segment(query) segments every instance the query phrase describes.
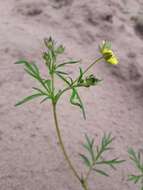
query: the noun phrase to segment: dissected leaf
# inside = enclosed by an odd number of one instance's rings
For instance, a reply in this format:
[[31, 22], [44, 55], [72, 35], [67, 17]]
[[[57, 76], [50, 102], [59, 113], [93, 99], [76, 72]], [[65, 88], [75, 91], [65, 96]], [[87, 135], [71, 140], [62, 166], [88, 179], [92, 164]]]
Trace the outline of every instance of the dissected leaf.
[[111, 133], [107, 134], [109, 135], [104, 134], [103, 138], [102, 136], [101, 146], [99, 147], [100, 146], [96, 147], [99, 149], [97, 149], [96, 162], [101, 156], [102, 158], [102, 154], [106, 151], [111, 149], [111, 147], [109, 146], [114, 139], [115, 138], [111, 137]]
[[90, 161], [85, 155], [81, 154], [79, 154], [80, 156], [83, 160], [86, 165], [86, 166], [90, 167], [91, 165]]
[[105, 172], [101, 170], [94, 168], [93, 170], [100, 174], [108, 177], [109, 175]]
[[37, 73], [37, 75], [40, 75], [39, 69], [35, 63], [31, 63], [31, 64], [33, 68], [35, 73]]
[[115, 165], [119, 164], [124, 162], [126, 160], [120, 160], [117, 158], [109, 160], [104, 160], [96, 162], [96, 164], [104, 164], [108, 165], [114, 169], [115, 169]]
[[36, 64], [34, 63], [29, 63], [29, 62], [25, 60], [21, 60], [15, 63], [18, 64], [24, 64], [26, 69], [30, 71], [32, 73], [37, 75], [41, 74], [39, 72], [39, 70]]
[[36, 87], [33, 87], [33, 89], [38, 91], [39, 92], [44, 95], [49, 95], [47, 93], [40, 89]]
[[139, 170], [139, 174], [138, 175], [134, 175], [134, 174], [129, 175], [128, 179], [129, 181], [133, 181], [134, 183], [138, 183], [140, 180], [141, 184], [141, 189], [143, 189], [142, 184], [143, 186], [143, 162], [141, 161], [141, 157], [140, 152], [135, 152], [131, 147], [128, 151], [129, 155], [129, 157], [133, 162], [138, 170]]
[[143, 173], [143, 163], [141, 163], [141, 156], [139, 152], [137, 154], [131, 147], [128, 151], [129, 155], [129, 157], [135, 164], [138, 169]]
[[88, 151], [92, 159], [92, 162], [96, 161], [95, 160], [95, 153], [93, 149], [94, 139], [90, 139], [88, 136], [88, 135], [85, 134], [86, 141], [87, 142], [83, 144], [84, 148], [86, 148]]
[[25, 60], [20, 60], [16, 62], [14, 63], [16, 64], [25, 64], [29, 63]]
[[40, 103], [40, 104], [44, 102], [48, 99], [50, 99], [50, 97], [45, 97]]
[[56, 68], [62, 67], [66, 65], [75, 64], [80, 62], [80, 60], [72, 60], [68, 61], [58, 65], [57, 66]]
[[39, 93], [35, 94], [34, 94], [26, 97], [22, 100], [15, 104], [15, 106], [18, 106], [31, 100], [40, 96], [43, 96], [43, 94]]
[[34, 74], [27, 69], [25, 67], [24, 69], [29, 75], [38, 80], [39, 80], [39, 77], [36, 77], [38, 76]]
[[52, 84], [51, 80], [47, 79], [48, 80], [44, 80], [44, 84], [48, 87], [49, 92], [51, 92], [51, 85], [52, 87], [51, 83]]
[[39, 81], [41, 77], [40, 76], [40, 72], [36, 64], [34, 63], [29, 63], [29, 62], [25, 60], [21, 60], [15, 63], [16, 64], [24, 64], [25, 68], [24, 69], [29, 75], [33, 77]]
[[62, 91], [63, 90], [59, 90], [55, 96], [55, 101], [56, 103], [58, 99]]
[[92, 148], [94, 143], [94, 139], [90, 139], [86, 133], [85, 136], [85, 137], [88, 144], [90, 148]]
[[68, 75], [68, 73], [61, 71], [57, 71], [55, 72], [63, 75]]
[[56, 72], [56, 75], [60, 78], [66, 83], [70, 86], [72, 84], [66, 79], [68, 78], [66, 78], [63, 76], [61, 76], [63, 75], [58, 72]]
[[111, 134], [110, 132], [107, 136], [105, 133], [102, 139], [101, 145], [105, 152], [105, 150], [110, 150], [111, 148], [107, 145], [110, 145], [114, 139], [115, 138], [111, 136]]
[[135, 184], [139, 182], [140, 179], [141, 181], [141, 179], [143, 176], [143, 175], [129, 175], [128, 178], [129, 181], [133, 181]]

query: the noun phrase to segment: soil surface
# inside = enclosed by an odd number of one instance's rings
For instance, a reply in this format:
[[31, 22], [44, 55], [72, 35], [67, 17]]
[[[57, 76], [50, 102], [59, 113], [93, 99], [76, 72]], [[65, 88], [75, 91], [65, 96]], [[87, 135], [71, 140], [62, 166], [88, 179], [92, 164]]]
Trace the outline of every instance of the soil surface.
[[[128, 158], [127, 149], [132, 147], [141, 152], [143, 157], [143, 50], [143, 0], [40, 0], [0, 0], [0, 68], [1, 72], [0, 77], [0, 190], [81, 190], [80, 185], [69, 169], [63, 157], [57, 140], [50, 103], [39, 104], [40, 100], [36, 100], [17, 108], [13, 105], [25, 96], [30, 95], [32, 91], [31, 87], [35, 86], [36, 82], [34, 81], [24, 72], [23, 67], [13, 64], [20, 59], [34, 60], [41, 68], [41, 72], [46, 76], [46, 69], [42, 61], [42, 53], [44, 50], [43, 38], [51, 36], [59, 43], [61, 43], [66, 47], [65, 58], [82, 59], [81, 67], [85, 68], [99, 55], [98, 50], [98, 44], [105, 40], [109, 40], [113, 43], [113, 48], [119, 58], [120, 62], [117, 66], [112, 66], [103, 62], [95, 66], [90, 72], [105, 81], [100, 85], [95, 87], [79, 90], [85, 104], [85, 108], [87, 115], [87, 121], [83, 120], [82, 115], [79, 109], [69, 104], [69, 97], [70, 93], [65, 94], [58, 105], [58, 117], [64, 142], [69, 154], [79, 173], [86, 171], [78, 155], [80, 151], [82, 154], [84, 151], [81, 144], [84, 140], [84, 134], [86, 133], [90, 136], [95, 138], [95, 143], [99, 143], [104, 133], [112, 132], [116, 139], [112, 145], [114, 149], [109, 153], [105, 154], [105, 157], [112, 158], [112, 156], [118, 157], [129, 160], [118, 167], [116, 171], [104, 168], [111, 175], [108, 178], [92, 173], [89, 183], [91, 190], [137, 190], [139, 187], [127, 181], [127, 177], [130, 172], [136, 172]], [[78, 65], [67, 68], [73, 76], [78, 74]], [[61, 85], [60, 81], [57, 85]]]

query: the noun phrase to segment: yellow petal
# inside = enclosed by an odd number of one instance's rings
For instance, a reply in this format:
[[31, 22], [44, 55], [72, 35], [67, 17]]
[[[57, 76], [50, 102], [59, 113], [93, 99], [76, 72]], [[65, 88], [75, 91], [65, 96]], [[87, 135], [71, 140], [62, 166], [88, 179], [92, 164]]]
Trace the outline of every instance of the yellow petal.
[[106, 49], [102, 49], [101, 52], [104, 56], [104, 54], [109, 54], [113, 55], [113, 51], [109, 49], [105, 48]]
[[118, 64], [118, 60], [114, 54], [112, 57], [106, 60], [107, 63], [115, 65]]

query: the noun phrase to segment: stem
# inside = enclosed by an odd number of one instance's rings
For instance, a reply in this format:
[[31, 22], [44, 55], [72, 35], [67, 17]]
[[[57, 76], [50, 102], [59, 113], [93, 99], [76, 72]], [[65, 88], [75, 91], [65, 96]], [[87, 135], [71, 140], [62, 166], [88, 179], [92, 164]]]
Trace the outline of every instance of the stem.
[[[87, 181], [86, 179], [82, 179], [79, 175], [72, 163], [69, 156], [68, 155], [65, 148], [62, 138], [58, 123], [56, 108], [56, 105], [57, 101], [55, 101], [54, 86], [54, 73], [51, 73], [52, 89], [52, 103], [53, 113], [55, 125], [58, 138], [60, 146], [66, 161], [67, 161], [68, 164], [71, 170], [82, 186], [84, 190], [89, 190], [88, 186]], [[87, 68], [84, 73], [88, 71], [88, 68], [89, 70], [91, 66]], [[75, 84], [78, 79], [77, 78], [74, 82], [74, 84]], [[62, 94], [61, 92], [60, 96]], [[68, 88], [69, 90], [69, 87]]]
[[70, 168], [78, 180], [81, 182], [81, 179], [76, 170], [72, 164], [70, 160], [69, 156], [68, 156], [64, 146], [64, 143], [63, 143], [60, 131], [58, 124], [57, 115], [56, 110], [56, 106], [53, 102], [52, 106], [53, 108], [53, 112], [55, 124], [56, 130], [60, 145], [61, 148], [64, 156], [66, 160], [67, 161]]
[[87, 67], [83, 73], [84, 75], [92, 66], [93, 68], [94, 64], [98, 62], [104, 58], [105, 57], [100, 57], [98, 58], [91, 64]]
[[52, 89], [52, 103], [53, 113], [55, 125], [58, 138], [60, 146], [62, 150], [64, 156], [69, 165], [69, 166], [78, 180], [81, 182], [81, 179], [76, 170], [72, 164], [68, 155], [65, 149], [64, 144], [62, 140], [62, 139], [58, 123], [57, 115], [56, 110], [56, 104], [55, 100], [54, 87], [55, 89], [54, 84], [54, 72], [51, 73]]
[[88, 180], [88, 178], [93, 168], [93, 165], [88, 171], [85, 177], [85, 180]]
[[[83, 75], [88, 72], [89, 69], [95, 65], [93, 64], [95, 64], [101, 60], [105, 58], [104, 57], [100, 57], [98, 58], [91, 64], [87, 67], [83, 73]], [[59, 97], [58, 100], [62, 94], [67, 91], [71, 89], [71, 87], [72, 87], [74, 86], [70, 86], [62, 90], [60, 94], [59, 93]], [[71, 84], [73, 85], [77, 82], [78, 78]]]
[[82, 186], [84, 189], [85, 190], [89, 190], [88, 184], [86, 179], [85, 178], [82, 182]]
[[97, 155], [95, 160], [92, 165], [89, 169], [85, 177], [85, 180], [88, 180], [88, 178], [93, 169], [93, 168], [96, 164], [96, 162], [99, 158], [101, 155], [103, 151], [104, 150], [100, 150]]

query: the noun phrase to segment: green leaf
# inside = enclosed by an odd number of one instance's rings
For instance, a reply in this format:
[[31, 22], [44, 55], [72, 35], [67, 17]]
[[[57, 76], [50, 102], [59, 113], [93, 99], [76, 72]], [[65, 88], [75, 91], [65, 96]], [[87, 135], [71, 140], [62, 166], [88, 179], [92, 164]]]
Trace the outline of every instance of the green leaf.
[[129, 181], [133, 181], [135, 184], [139, 182], [139, 181], [143, 176], [143, 175], [129, 175], [128, 178]]
[[79, 154], [80, 156], [83, 160], [86, 166], [89, 167], [91, 166], [90, 160], [84, 155], [83, 154]]
[[86, 143], [83, 144], [83, 147], [88, 150], [89, 153], [92, 159], [92, 162], [96, 161], [95, 160], [95, 154], [93, 150], [94, 139], [90, 139], [85, 133]]
[[90, 151], [90, 146], [86, 143], [85, 143], [81, 145], [88, 151], [89, 153]]
[[49, 91], [45, 84], [44, 83], [44, 79], [41, 78], [39, 70], [35, 63], [31, 63], [31, 64], [28, 62], [24, 60], [22, 60], [15, 63], [18, 64], [24, 64], [25, 68], [24, 69], [28, 74], [37, 80], [38, 80], [38, 81], [46, 90], [46, 91], [50, 92]]
[[15, 62], [15, 64], [25, 64], [29, 63], [25, 60], [22, 60]]
[[27, 69], [25, 68], [24, 70], [31, 76], [36, 79], [39, 80], [39, 77], [31, 72]]
[[78, 82], [81, 82], [83, 75], [83, 71], [81, 67], [78, 69], [80, 70], [80, 74], [78, 78]]
[[130, 149], [129, 147], [128, 152], [131, 157], [131, 158], [135, 158], [135, 160], [137, 160], [135, 152], [131, 147]]
[[129, 157], [135, 164], [138, 169], [143, 173], [143, 163], [141, 163], [141, 156], [139, 152], [137, 154], [131, 147], [128, 151], [129, 155]]
[[66, 65], [79, 63], [81, 61], [79, 60], [70, 60], [72, 61], [68, 61], [58, 65], [57, 66], [56, 68], [62, 67]]
[[94, 139], [91, 139], [91, 141], [87, 134], [85, 134], [85, 137], [88, 144], [90, 148], [92, 148], [94, 143]]
[[47, 86], [49, 91], [51, 92], [51, 83], [52, 85], [51, 80], [47, 79], [48, 80], [44, 80], [44, 84], [46, 84], [46, 86]]
[[47, 93], [40, 89], [36, 87], [33, 87], [33, 89], [38, 91], [39, 92], [44, 95], [49, 95]]
[[28, 63], [30, 62], [23, 60], [21, 60], [15, 63], [16, 64], [24, 64], [25, 68], [24, 69], [27, 73], [38, 80], [40, 76], [40, 73], [38, 68], [36, 64], [34, 63]]
[[49, 95], [48, 97], [45, 97], [40, 103], [40, 104], [44, 102], [48, 99], [50, 99]]
[[61, 73], [56, 72], [56, 75], [60, 78], [66, 83], [70, 86], [72, 84], [66, 79], [68, 78], [66, 78], [60, 74]]
[[40, 96], [44, 96], [40, 93], [36, 93], [38, 94], [34, 94], [27, 97], [15, 104], [15, 106], [18, 106], [31, 100]]
[[116, 158], [115, 159], [109, 160], [103, 160], [95, 163], [98, 164], [104, 164], [109, 166], [113, 168], [114, 169], [116, 169], [115, 166], [116, 165], [124, 162], [126, 160], [120, 160]]
[[57, 102], [62, 91], [63, 90], [59, 90], [56, 94], [54, 98], [55, 98], [55, 102]]
[[86, 119], [86, 117], [84, 107], [80, 97], [78, 94], [77, 90], [74, 88], [72, 88], [72, 94], [70, 99], [70, 103], [73, 105], [80, 107], [82, 111], [84, 119]]
[[109, 175], [105, 172], [101, 170], [94, 168], [93, 170], [100, 174], [108, 177]]
[[107, 146], [110, 144], [111, 144], [114, 139], [115, 138], [111, 136], [111, 134], [110, 132], [107, 136], [105, 133], [102, 139], [101, 145], [104, 150], [108, 150], [111, 148]]
[[38, 74], [36, 75], [40, 75], [39, 69], [35, 63], [31, 63], [32, 67], [33, 65], [34, 71]]
[[107, 134], [109, 135], [104, 134], [104, 137], [103, 135], [100, 147], [97, 147], [97, 150], [96, 161], [102, 156], [103, 152], [104, 152], [111, 149], [112, 148], [108, 146], [111, 144], [114, 139], [114, 137], [111, 137], [111, 133]]
[[33, 63], [25, 62], [25, 66], [27, 69], [28, 70], [34, 74], [38, 75], [39, 77], [39, 70], [35, 63]]
[[56, 73], [64, 75], [68, 75], [68, 73], [61, 71], [56, 71]]

